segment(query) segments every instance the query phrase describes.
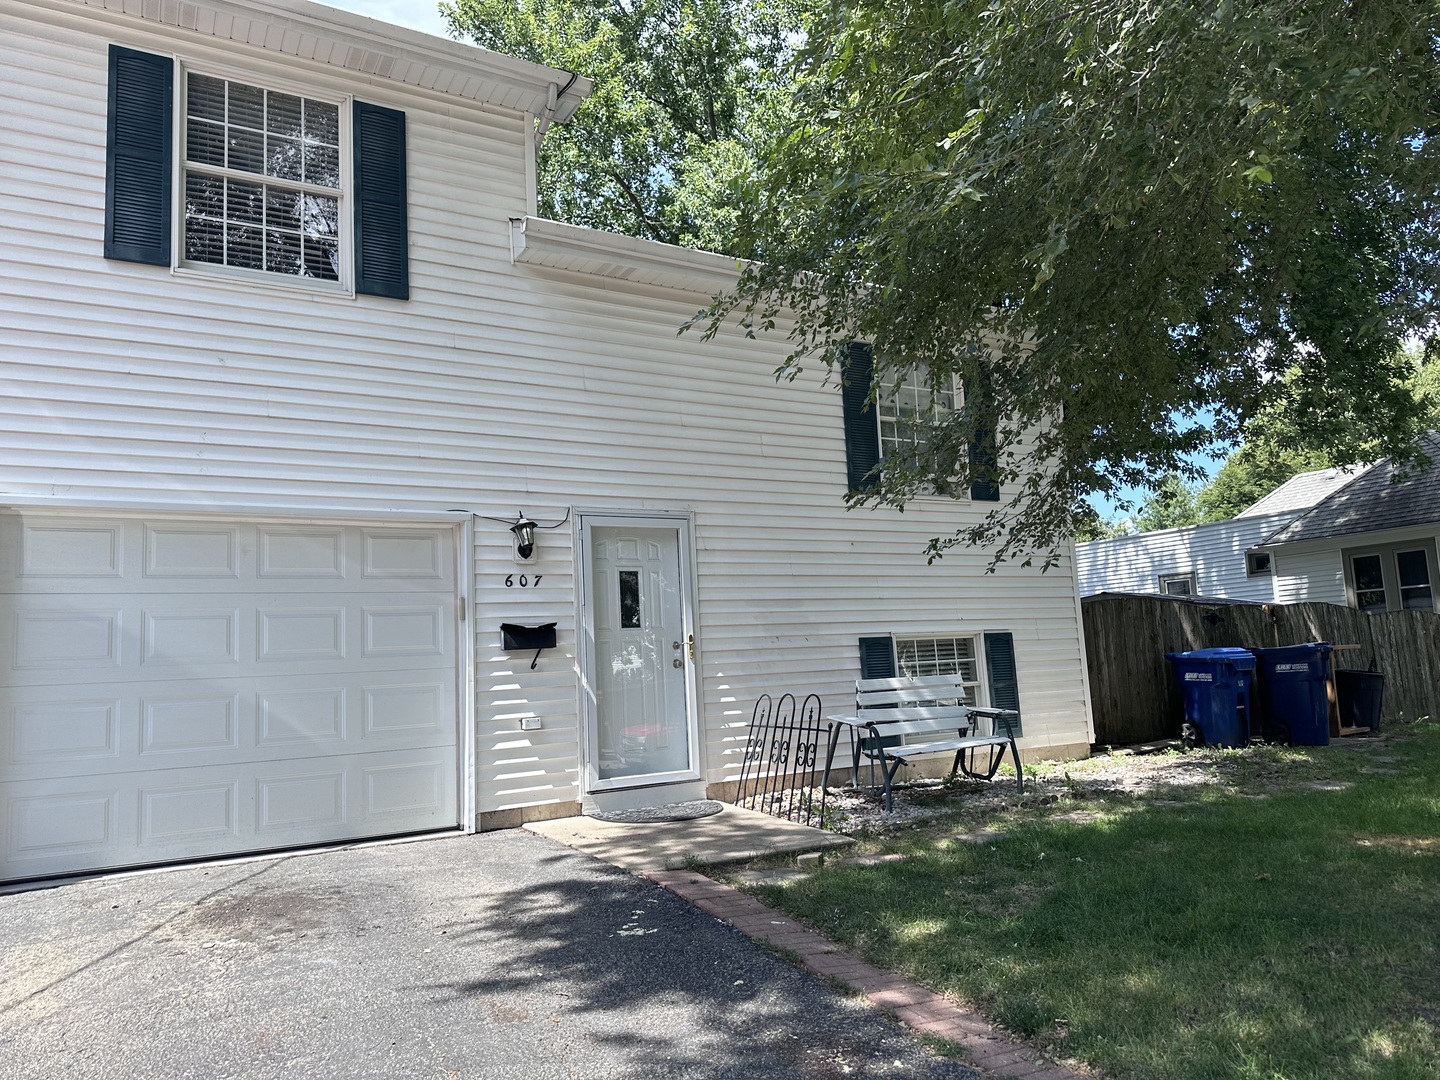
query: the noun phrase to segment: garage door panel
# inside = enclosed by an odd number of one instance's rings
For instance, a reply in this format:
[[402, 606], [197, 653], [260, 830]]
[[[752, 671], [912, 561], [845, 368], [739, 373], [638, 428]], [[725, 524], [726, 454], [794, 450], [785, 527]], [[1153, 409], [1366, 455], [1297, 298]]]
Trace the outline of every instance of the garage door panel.
[[245, 606], [194, 596], [115, 596], [102, 606], [85, 596], [0, 594], [0, 674], [8, 685], [50, 685], [63, 670], [67, 682], [120, 683], [155, 679], [186, 680], [224, 678], [257, 663], [276, 673], [294, 670], [348, 672], [362, 665], [368, 670], [403, 670], [420, 664], [454, 666], [457, 648], [453, 596], [425, 593], [406, 597], [406, 602], [337, 596], [299, 604], [295, 595], [253, 597]]
[[201, 844], [206, 848], [222, 847], [226, 850], [240, 850], [242, 795], [239, 780], [223, 779], [210, 782], [187, 781], [169, 786], [155, 784], [138, 788], [140, 820], [138, 845], [141, 849], [170, 848], [180, 845], [190, 848]]
[[0, 531], [0, 591], [12, 591], [19, 584], [26, 593], [74, 592], [71, 582], [82, 578], [90, 595], [133, 591], [137, 580], [145, 580], [148, 594], [241, 593], [270, 590], [280, 595], [302, 592], [352, 592], [358, 583], [369, 593], [411, 593], [419, 589], [454, 592], [453, 530], [447, 527], [348, 526], [307, 524], [161, 523], [122, 518], [108, 520], [77, 514], [26, 514], [22, 518], [9, 514]]
[[458, 712], [453, 530], [447, 528], [2, 514], [0, 529], [0, 880], [455, 826], [458, 819]]
[[309, 664], [316, 661], [340, 661], [347, 657], [347, 611], [343, 605], [259, 607], [257, 618], [256, 659], [267, 664]]
[[53, 781], [43, 794], [17, 794], [14, 784], [0, 785], [0, 835], [5, 839], [0, 858], [8, 877], [20, 878], [357, 839], [454, 826], [458, 815], [455, 756], [446, 747], [315, 761], [281, 761], [110, 777], [104, 785], [83, 777]]
[[339, 528], [272, 526], [258, 529], [258, 553], [257, 576], [263, 579], [279, 579], [298, 582], [335, 582], [344, 580], [346, 571], [345, 531]]
[[7, 691], [9, 710], [8, 738], [0, 746], [4, 780], [15, 781], [220, 765], [229, 762], [256, 762], [382, 752], [408, 748], [450, 748], [455, 742], [456, 697], [453, 671], [437, 668], [340, 676], [329, 674], [278, 676], [261, 682], [244, 676], [178, 683], [161, 681], [125, 686], [117, 697], [96, 697], [74, 687], [19, 687]]
[[81, 668], [109, 673], [121, 665], [123, 653], [123, 634], [126, 627], [123, 610], [86, 603], [73, 603], [46, 607], [32, 606], [14, 611], [11, 619], [6, 620], [8, 632], [0, 646], [13, 672], [40, 671], [42, 680], [52, 680], [55, 670]]
[[188, 670], [212, 667], [232, 667], [241, 663], [241, 611], [237, 608], [203, 608], [167, 611], [142, 610], [139, 658], [141, 665], [154, 666], [178, 665]]
[[[144, 577], [149, 578], [177, 578], [238, 579], [242, 576], [240, 528], [211, 525], [159, 525], [145, 524], [143, 528]], [[249, 557], [254, 548], [251, 544], [245, 551], [245, 577], [252, 577], [254, 570]]]
[[14, 702], [7, 743], [0, 751], [0, 761], [8, 765], [53, 763], [56, 768], [68, 771], [85, 758], [109, 763], [119, 756], [119, 733], [120, 701], [116, 698], [89, 699], [39, 700], [33, 699]]
[[114, 786], [97, 787], [92, 784], [78, 784], [53, 792], [6, 799], [6, 835], [11, 859], [15, 861], [60, 859], [72, 864], [77, 856], [85, 856], [84, 862], [98, 862], [111, 857], [117, 848], [120, 789]]

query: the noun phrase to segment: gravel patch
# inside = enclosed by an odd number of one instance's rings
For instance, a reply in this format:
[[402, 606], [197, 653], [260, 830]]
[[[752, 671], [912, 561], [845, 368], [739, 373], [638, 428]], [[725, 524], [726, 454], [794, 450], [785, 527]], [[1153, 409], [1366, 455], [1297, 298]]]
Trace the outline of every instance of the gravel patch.
[[[1003, 776], [993, 782], [922, 780], [896, 787], [892, 812], [883, 811], [879, 794], [866, 789], [833, 788], [825, 795], [824, 828], [851, 837], [896, 835], [942, 816], [961, 814], [972, 829], [955, 837], [962, 842], [985, 843], [998, 837], [990, 824], [1016, 809], [1056, 804], [1056, 817], [1081, 825], [1104, 816], [1098, 811], [1074, 807], [1075, 803], [1104, 797], [1141, 800], [1152, 806], [1187, 807], [1207, 791], [1218, 790], [1257, 799], [1291, 786], [1338, 792], [1351, 784], [1325, 777], [1325, 762], [1332, 749], [1377, 751], [1404, 739], [1402, 735], [1339, 740], [1329, 748], [1261, 746], [1240, 750], [1201, 749], [1183, 752], [1174, 744], [1151, 744], [1144, 748], [1102, 752], [1084, 760], [1036, 763], [1025, 767], [1025, 793], [1020, 796]], [[1396, 761], [1392, 755], [1366, 756], [1366, 765]], [[1395, 772], [1382, 766], [1363, 771], [1380, 774]], [[814, 788], [810, 796], [818, 807], [821, 792]]]

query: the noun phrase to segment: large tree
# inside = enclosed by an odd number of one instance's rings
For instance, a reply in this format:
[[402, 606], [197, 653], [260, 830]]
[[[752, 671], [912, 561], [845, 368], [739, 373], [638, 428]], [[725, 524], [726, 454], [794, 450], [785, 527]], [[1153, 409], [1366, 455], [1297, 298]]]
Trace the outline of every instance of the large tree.
[[853, 0], [813, 28], [796, 82], [795, 122], [769, 155], [738, 245], [764, 256], [712, 314], [767, 325], [797, 317], [790, 371], [812, 361], [839, 367], [845, 341], [871, 341], [881, 389], [900, 367], [920, 364], [938, 386], [958, 375], [978, 392], [930, 440], [931, 453], [885, 462], [879, 484], [856, 499], [901, 505], [961, 463], [976, 425], [998, 416], [1004, 502], [982, 525], [933, 542], [936, 555], [953, 543], [986, 544], [998, 558], [1050, 550], [1070, 530], [1079, 497], [1197, 473], [1188, 460], [1205, 447], [1240, 441], [1248, 418], [1275, 409], [1308, 434], [1311, 449], [1336, 463], [1407, 454], [1429, 414], [1407, 387], [1411, 366], [1399, 358], [1403, 341], [1433, 337], [1440, 244], [1440, 0]]
[[568, 124], [547, 130], [538, 162], [539, 211], [543, 216], [660, 241], [736, 253], [743, 204], [737, 194], [740, 182], [754, 177], [758, 150], [782, 124], [790, 59], [800, 35], [802, 0], [445, 0], [440, 7], [454, 34], [491, 49], [592, 77], [595, 90]]

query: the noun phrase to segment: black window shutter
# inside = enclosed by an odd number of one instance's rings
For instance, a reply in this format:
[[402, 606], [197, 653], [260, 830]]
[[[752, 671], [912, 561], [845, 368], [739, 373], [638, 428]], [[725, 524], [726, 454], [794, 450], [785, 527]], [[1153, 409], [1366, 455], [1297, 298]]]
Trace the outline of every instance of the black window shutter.
[[896, 665], [892, 636], [859, 637], [861, 679], [892, 678], [896, 676]]
[[[1018, 680], [1014, 656], [1013, 635], [1009, 632], [988, 632], [983, 635], [990, 700], [990, 707], [1019, 710]], [[1020, 718], [1016, 717], [1010, 721], [1011, 733], [1017, 737], [1021, 734]], [[997, 721], [997, 729], [1004, 726], [1004, 721]]]
[[996, 428], [989, 404], [989, 388], [982, 382], [978, 384], [972, 380], [966, 380], [964, 387], [965, 399], [976, 411], [972, 413], [974, 424], [971, 434], [968, 457], [973, 479], [970, 490], [970, 498], [975, 501], [1000, 501]]
[[842, 371], [842, 405], [846, 445], [848, 486], [850, 491], [864, 491], [874, 488], [878, 479], [875, 471], [880, 461], [878, 418], [869, 401], [873, 372], [873, 357], [870, 345], [856, 342], [848, 344]]
[[409, 299], [406, 161], [406, 125], [404, 112], [356, 101], [354, 107], [355, 178], [354, 176], [356, 292], [405, 300]]
[[171, 228], [173, 59], [110, 45], [109, 56], [106, 197], [104, 252], [105, 258], [169, 267], [171, 259]]

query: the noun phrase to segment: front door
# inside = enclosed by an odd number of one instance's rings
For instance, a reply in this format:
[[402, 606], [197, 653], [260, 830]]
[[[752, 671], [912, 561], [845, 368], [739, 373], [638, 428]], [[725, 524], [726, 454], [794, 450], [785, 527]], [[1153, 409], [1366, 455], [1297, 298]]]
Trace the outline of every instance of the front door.
[[586, 580], [583, 592], [582, 631], [585, 643], [586, 787], [588, 791], [697, 779], [693, 623], [690, 617], [687, 521], [670, 517], [618, 517], [585, 514], [581, 519], [582, 562]]

